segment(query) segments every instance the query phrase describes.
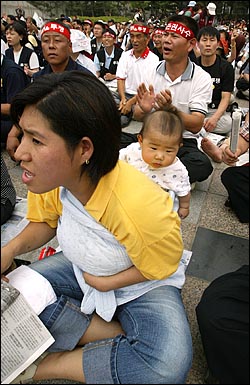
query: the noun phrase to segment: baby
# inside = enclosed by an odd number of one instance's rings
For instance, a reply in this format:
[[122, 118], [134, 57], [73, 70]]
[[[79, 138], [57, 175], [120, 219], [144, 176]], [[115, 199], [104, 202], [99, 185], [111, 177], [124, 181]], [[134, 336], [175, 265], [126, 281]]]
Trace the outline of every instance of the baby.
[[181, 219], [185, 218], [189, 215], [190, 197], [190, 193], [191, 187], [187, 170], [183, 163], [176, 156], [179, 149], [182, 145], [183, 122], [175, 106], [168, 111], [164, 110], [158, 110], [148, 114], [144, 120], [142, 128], [138, 136], [138, 143], [133, 143], [126, 147], [121, 149], [119, 158], [132, 165], [147, 175], [151, 179], [162, 187], [165, 191], [173, 191], [178, 197], [178, 214]]

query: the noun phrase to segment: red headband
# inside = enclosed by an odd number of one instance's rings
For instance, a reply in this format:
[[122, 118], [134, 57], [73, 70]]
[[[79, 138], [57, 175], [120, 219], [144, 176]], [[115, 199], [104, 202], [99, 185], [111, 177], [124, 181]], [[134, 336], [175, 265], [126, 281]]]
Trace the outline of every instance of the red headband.
[[70, 32], [67, 27], [62, 26], [62, 25], [55, 22], [47, 22], [42, 29], [41, 33], [41, 37], [45, 32], [56, 32], [63, 35], [69, 40], [70, 40]]
[[139, 32], [145, 34], [149, 34], [150, 32], [150, 31], [149, 27], [145, 26], [137, 25], [138, 24], [133, 24], [132, 26], [131, 24], [130, 31], [131, 32]]
[[105, 37], [105, 36], [112, 37], [114, 39], [116, 39], [116, 35], [111, 33], [107, 31], [108, 32], [104, 32], [102, 36]]
[[165, 30], [160, 29], [156, 29], [153, 33], [153, 35], [159, 34], [160, 35], [164, 35], [165, 34]]
[[169, 22], [166, 27], [165, 30], [165, 31], [174, 33], [178, 34], [188, 40], [195, 38], [194, 34], [191, 29], [190, 29], [186, 26], [178, 22]]

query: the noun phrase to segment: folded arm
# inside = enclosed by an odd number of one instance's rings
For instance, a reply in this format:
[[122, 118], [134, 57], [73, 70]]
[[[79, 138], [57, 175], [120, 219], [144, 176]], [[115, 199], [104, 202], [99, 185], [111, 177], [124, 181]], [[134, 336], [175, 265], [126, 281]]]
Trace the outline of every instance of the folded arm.
[[117, 289], [134, 284], [142, 282], [147, 281], [147, 277], [146, 279], [135, 266], [133, 266], [125, 270], [116, 274], [108, 276], [95, 276], [91, 274], [84, 272], [83, 275], [86, 283], [92, 287], [100, 291], [104, 292]]

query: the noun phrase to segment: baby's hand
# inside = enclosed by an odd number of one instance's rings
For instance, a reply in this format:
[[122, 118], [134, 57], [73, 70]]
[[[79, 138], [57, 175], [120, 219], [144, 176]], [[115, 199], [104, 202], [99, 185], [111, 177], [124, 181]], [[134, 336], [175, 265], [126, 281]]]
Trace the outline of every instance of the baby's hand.
[[178, 212], [178, 216], [179, 214], [180, 219], [185, 219], [189, 214], [189, 208], [183, 208], [179, 207]]

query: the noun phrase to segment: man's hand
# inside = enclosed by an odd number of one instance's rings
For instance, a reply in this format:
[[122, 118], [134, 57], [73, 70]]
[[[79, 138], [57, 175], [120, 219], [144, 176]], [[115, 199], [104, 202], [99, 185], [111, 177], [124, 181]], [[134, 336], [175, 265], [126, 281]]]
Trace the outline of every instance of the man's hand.
[[203, 126], [207, 133], [208, 132], [213, 132], [216, 126], [217, 126], [218, 120], [218, 119], [213, 116], [209, 117], [211, 118], [205, 119], [204, 124], [204, 126]]
[[154, 108], [157, 109], [157, 110], [166, 108], [168, 111], [168, 109], [172, 103], [172, 96], [170, 90], [164, 90], [162, 91], [156, 95], [155, 99], [155, 103]]
[[126, 115], [130, 113], [132, 108], [131, 102], [130, 104], [129, 101], [121, 101], [118, 109], [121, 113], [121, 114]]
[[229, 146], [227, 146], [223, 148], [222, 155], [222, 159], [224, 163], [230, 166], [234, 166], [237, 161], [239, 160], [238, 158], [241, 153], [239, 149], [238, 148], [234, 154], [232, 151], [231, 151]]
[[139, 85], [139, 86], [137, 89], [137, 101], [140, 107], [143, 111], [144, 113], [148, 113], [151, 112], [152, 108], [154, 108], [155, 102], [155, 96], [154, 89], [152, 85], [150, 85], [148, 91], [145, 84], [143, 83]]

